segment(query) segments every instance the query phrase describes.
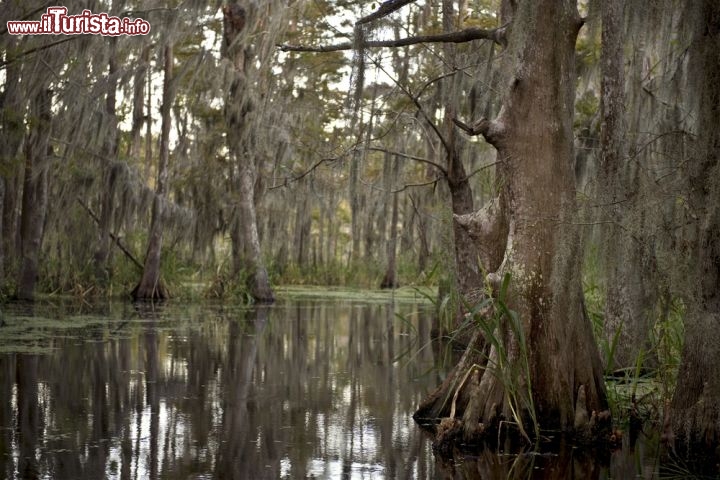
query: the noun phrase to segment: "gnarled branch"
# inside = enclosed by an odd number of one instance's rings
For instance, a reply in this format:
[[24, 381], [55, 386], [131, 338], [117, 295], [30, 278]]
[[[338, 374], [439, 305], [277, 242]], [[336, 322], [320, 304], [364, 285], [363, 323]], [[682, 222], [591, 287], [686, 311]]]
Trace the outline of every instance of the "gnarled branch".
[[471, 125], [469, 125], [456, 118], [452, 119], [453, 123], [464, 132], [471, 136], [482, 135], [489, 144], [496, 146], [497, 143], [502, 132], [500, 125], [495, 121], [491, 121], [483, 117], [481, 118]]

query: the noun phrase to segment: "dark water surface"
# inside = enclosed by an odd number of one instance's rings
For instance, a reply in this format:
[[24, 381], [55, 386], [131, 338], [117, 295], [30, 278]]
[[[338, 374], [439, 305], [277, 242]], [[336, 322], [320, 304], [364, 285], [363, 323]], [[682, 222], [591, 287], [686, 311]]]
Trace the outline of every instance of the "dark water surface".
[[285, 300], [271, 307], [254, 309], [215, 305], [134, 306], [123, 302], [99, 307], [6, 305], [4, 326], [0, 327], [0, 478], [101, 479], [454, 478], [659, 478], [653, 448], [642, 443], [604, 460], [577, 454], [572, 448], [550, 454], [484, 455], [442, 465], [435, 461], [429, 441], [410, 417], [426, 393], [440, 383], [444, 369], [438, 353], [430, 344], [432, 305], [417, 302], [327, 300]]

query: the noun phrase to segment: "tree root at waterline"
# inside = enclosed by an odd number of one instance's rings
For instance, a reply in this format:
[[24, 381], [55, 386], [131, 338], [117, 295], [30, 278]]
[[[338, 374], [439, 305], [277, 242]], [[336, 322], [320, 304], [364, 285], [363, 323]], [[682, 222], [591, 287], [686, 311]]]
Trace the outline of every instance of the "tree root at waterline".
[[[455, 450], [462, 451], [481, 444], [493, 445], [500, 442], [501, 437], [515, 441], [531, 443], [542, 439], [548, 432], [540, 431], [544, 418], [538, 418], [532, 402], [529, 398], [519, 399], [516, 387], [505, 386], [488, 364], [496, 365], [496, 354], [486, 346], [484, 352], [477, 347], [485, 344], [480, 333], [476, 332], [459, 362], [448, 375], [443, 383], [422, 402], [413, 417], [420, 426], [434, 434], [433, 450], [443, 457], [452, 457]], [[589, 409], [585, 385], [580, 384], [573, 400], [574, 422], [569, 428], [559, 431], [553, 428], [553, 433], [569, 434], [577, 444], [609, 444], [611, 436], [611, 418], [609, 410], [596, 411]]]

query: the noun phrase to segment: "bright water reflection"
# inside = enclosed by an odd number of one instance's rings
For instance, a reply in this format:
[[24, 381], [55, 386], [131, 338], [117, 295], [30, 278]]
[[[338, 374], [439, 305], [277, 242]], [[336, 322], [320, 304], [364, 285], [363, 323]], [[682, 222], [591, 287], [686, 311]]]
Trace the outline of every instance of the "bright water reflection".
[[62, 309], [28, 312], [6, 312], [7, 325], [0, 330], [0, 348], [32, 351], [0, 354], [0, 478], [114, 479], [199, 478], [255, 479], [260, 478], [404, 478], [433, 476], [434, 462], [429, 444], [410, 416], [415, 406], [438, 381], [433, 350], [429, 344], [429, 305], [406, 304], [292, 301], [271, 307], [248, 310], [215, 306], [171, 306], [140, 309], [121, 305], [107, 306], [105, 312], [64, 313]]
[[66, 479], [135, 479], [470, 478], [475, 479], [658, 478], [657, 452], [646, 441], [605, 458], [583, 455], [570, 447], [556, 453], [497, 455], [488, 452], [447, 463], [436, 463], [428, 440], [410, 417], [425, 394], [441, 382], [442, 367], [430, 340], [432, 306], [420, 303], [305, 301], [285, 301], [271, 307], [251, 309], [213, 305], [138, 307], [121, 303], [102, 307], [10, 306], [0, 331], [0, 479], [31, 478]]

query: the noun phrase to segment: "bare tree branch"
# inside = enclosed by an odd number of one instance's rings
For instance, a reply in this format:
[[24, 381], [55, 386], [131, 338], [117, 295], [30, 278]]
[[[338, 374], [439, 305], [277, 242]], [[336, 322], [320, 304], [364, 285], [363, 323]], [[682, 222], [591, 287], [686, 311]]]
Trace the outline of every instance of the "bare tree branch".
[[496, 161], [489, 164], [484, 165], [476, 169], [472, 172], [468, 174], [462, 179], [461, 178], [462, 181], [467, 180], [468, 180], [475, 175], [486, 169], [490, 168], [499, 164], [500, 162], [501, 161]]
[[447, 176], [447, 172], [445, 168], [439, 164], [429, 159], [401, 152], [391, 150], [379, 147], [367, 147], [367, 150], [381, 152], [415, 161], [427, 164], [432, 166], [439, 170], [445, 176]]
[[418, 112], [433, 130], [443, 145], [446, 152], [450, 152], [450, 147], [448, 141], [442, 134], [440, 130], [437, 126], [427, 114], [419, 101], [419, 97], [414, 95], [383, 67], [381, 63], [374, 59], [371, 59], [372, 63], [380, 70], [388, 76], [395, 84], [414, 104]]
[[422, 187], [432, 185], [436, 185], [441, 179], [442, 178], [437, 178], [435, 179], [430, 181], [419, 183], [414, 183], [406, 184], [402, 187], [398, 189], [389, 191], [393, 194], [402, 192], [410, 188], [417, 187]]
[[323, 158], [318, 161], [308, 169], [304, 171], [296, 176], [292, 177], [286, 177], [282, 183], [270, 186], [267, 190], [272, 190], [289, 186], [289, 184], [296, 182], [302, 179], [311, 173], [320, 166], [324, 163], [328, 163], [336, 161], [340, 159], [338, 156], [334, 158]]
[[76, 40], [80, 36], [71, 36], [46, 44], [35, 47], [20, 53], [17, 56], [9, 57], [4, 61], [0, 62], [0, 69], [4, 68], [8, 65], [24, 57], [55, 46], [71, 41]]
[[356, 23], [356, 25], [362, 25], [382, 18], [398, 10], [404, 6], [414, 2], [417, 0], [387, 0], [381, 4], [378, 10], [360, 19]]
[[[363, 46], [367, 48], [394, 47], [401, 47], [411, 45], [426, 43], [465, 43], [476, 40], [491, 40], [498, 44], [504, 44], [505, 31], [504, 27], [489, 30], [472, 27], [455, 32], [427, 35], [422, 35], [398, 39], [388, 40], [377, 40], [365, 42]], [[337, 44], [320, 46], [311, 46], [279, 44], [278, 47], [281, 51], [288, 52], [314, 52], [318, 53], [351, 50], [357, 47], [352, 42], [345, 42]]]
[[[116, 235], [109, 231], [110, 238], [114, 241], [116, 245], [135, 266], [139, 268], [140, 271], [142, 271], [144, 267], [133, 255], [128, 248], [124, 246], [120, 238]], [[77, 201], [89, 215], [99, 226], [100, 220], [94, 212], [90, 208], [87, 204], [83, 202], [79, 196], [75, 198]]]

